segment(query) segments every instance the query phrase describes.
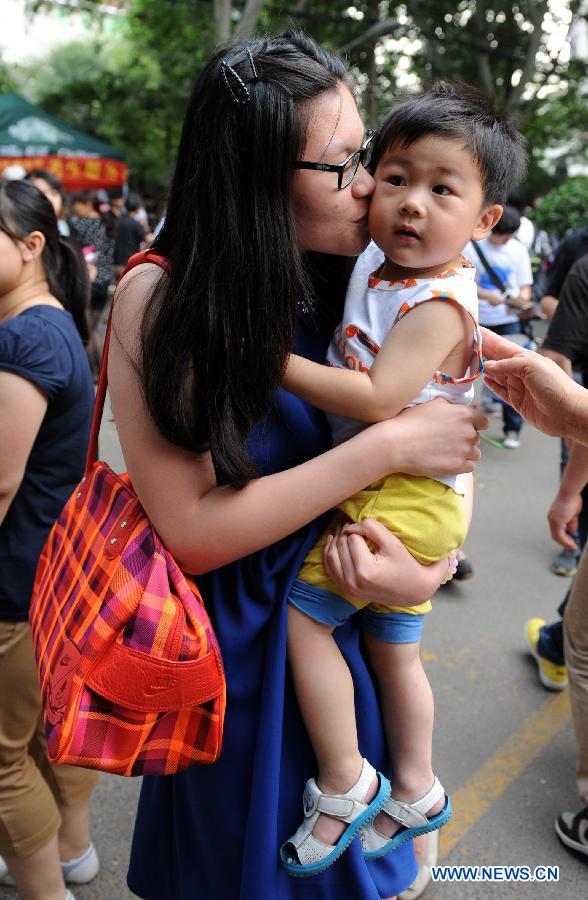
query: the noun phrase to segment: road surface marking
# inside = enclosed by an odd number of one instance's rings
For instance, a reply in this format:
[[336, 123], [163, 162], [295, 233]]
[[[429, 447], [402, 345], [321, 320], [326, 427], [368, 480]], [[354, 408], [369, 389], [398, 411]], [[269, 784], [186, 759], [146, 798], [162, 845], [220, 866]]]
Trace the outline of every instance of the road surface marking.
[[443, 829], [440, 856], [446, 858], [481, 817], [541, 752], [570, 720], [570, 710], [568, 692], [564, 691], [547, 700], [523, 722], [522, 726], [507, 739], [482, 765], [467, 782], [452, 794], [453, 817]]

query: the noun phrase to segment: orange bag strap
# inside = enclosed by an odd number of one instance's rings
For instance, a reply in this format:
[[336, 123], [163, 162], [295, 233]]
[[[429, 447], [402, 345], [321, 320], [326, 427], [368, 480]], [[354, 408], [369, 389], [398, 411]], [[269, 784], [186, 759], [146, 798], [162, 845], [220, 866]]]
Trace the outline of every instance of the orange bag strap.
[[[107, 387], [107, 376], [108, 358], [114, 301], [109, 311], [99, 373], [94, 409], [85, 467], [85, 476], [88, 476], [97, 457], [98, 439], [102, 420]], [[169, 274], [170, 266], [168, 259], [149, 249], [133, 255], [129, 260], [119, 279], [118, 283], [132, 268], [147, 262], [157, 265]]]

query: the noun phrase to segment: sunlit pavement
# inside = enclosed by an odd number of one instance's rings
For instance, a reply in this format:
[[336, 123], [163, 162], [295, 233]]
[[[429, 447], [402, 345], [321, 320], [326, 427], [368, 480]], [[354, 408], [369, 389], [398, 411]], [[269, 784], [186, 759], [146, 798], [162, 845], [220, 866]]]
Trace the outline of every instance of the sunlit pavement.
[[[430, 900], [541, 897], [579, 900], [587, 896], [588, 865], [562, 847], [553, 832], [553, 821], [560, 811], [579, 807], [574, 784], [574, 749], [567, 694], [549, 694], [538, 684], [535, 665], [524, 652], [523, 625], [533, 614], [551, 619], [570, 581], [550, 574], [549, 565], [558, 548], [550, 540], [545, 515], [557, 487], [559, 442], [525, 427], [519, 451], [504, 451], [484, 442], [482, 462], [478, 468], [475, 516], [466, 549], [475, 569], [474, 580], [448, 586], [437, 595], [424, 632], [423, 655], [436, 698], [435, 770], [454, 798], [455, 813], [441, 840], [442, 864], [476, 866], [559, 866], [559, 883], [515, 882], [430, 884], [425, 896]], [[125, 875], [139, 784], [137, 780], [103, 776], [94, 798], [93, 836], [102, 860], [102, 872], [93, 884], [75, 889], [76, 900], [123, 900], [132, 896], [126, 887]], [[112, 421], [107, 410], [101, 436], [102, 454], [119, 467], [121, 458]], [[493, 419], [489, 436], [500, 438], [500, 423]], [[0, 890], [0, 900], [14, 897], [13, 892]], [[200, 900], [234, 900], [217, 897]]]

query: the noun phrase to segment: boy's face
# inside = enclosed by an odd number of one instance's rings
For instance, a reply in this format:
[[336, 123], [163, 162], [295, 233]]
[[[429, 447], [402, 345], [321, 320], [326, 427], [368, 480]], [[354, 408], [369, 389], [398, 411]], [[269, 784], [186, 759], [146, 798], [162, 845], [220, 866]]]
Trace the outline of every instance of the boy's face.
[[442, 273], [448, 265], [457, 263], [461, 250], [471, 238], [479, 240], [495, 225], [502, 213], [502, 206], [485, 204], [480, 173], [469, 150], [463, 148], [459, 140], [435, 135], [427, 135], [406, 148], [396, 144], [382, 154], [374, 174], [376, 186], [369, 213], [370, 235], [387, 256], [383, 277], [393, 277], [396, 270], [400, 276], [405, 270], [425, 276]]

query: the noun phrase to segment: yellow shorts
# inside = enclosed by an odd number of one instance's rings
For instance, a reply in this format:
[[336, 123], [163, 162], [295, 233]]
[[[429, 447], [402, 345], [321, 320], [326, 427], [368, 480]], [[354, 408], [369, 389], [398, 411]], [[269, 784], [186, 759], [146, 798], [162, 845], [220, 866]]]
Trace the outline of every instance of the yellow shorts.
[[[399, 538], [413, 556], [421, 563], [428, 564], [448, 556], [450, 552], [463, 545], [467, 532], [467, 527], [463, 496], [444, 484], [428, 477], [397, 474], [378, 481], [341, 503], [338, 508], [356, 523], [368, 518], [377, 519]], [[386, 613], [397, 611], [418, 616], [431, 610], [430, 600], [416, 606], [392, 607], [366, 601], [360, 601], [343, 594], [325, 572], [323, 561], [324, 547], [329, 528], [307, 555], [297, 579], [343, 597], [357, 609], [368, 607], [372, 611]]]

